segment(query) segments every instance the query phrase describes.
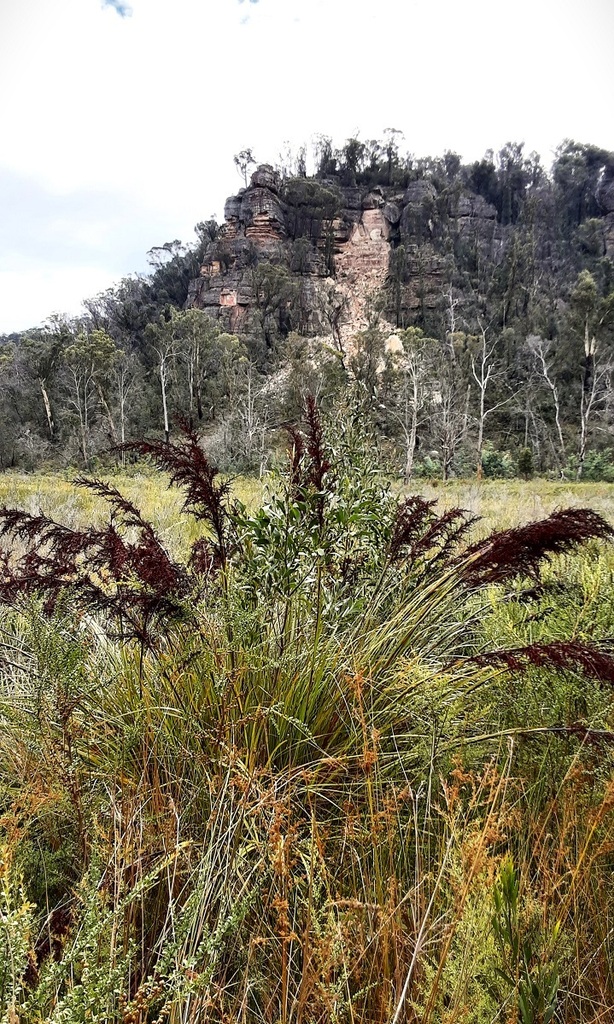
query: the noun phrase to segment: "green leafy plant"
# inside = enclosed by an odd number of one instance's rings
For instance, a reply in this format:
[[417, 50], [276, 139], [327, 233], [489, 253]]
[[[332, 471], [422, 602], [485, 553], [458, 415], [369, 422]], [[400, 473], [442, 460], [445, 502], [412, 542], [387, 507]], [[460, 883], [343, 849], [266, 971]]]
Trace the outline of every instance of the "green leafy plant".
[[23, 997], [27, 973], [31, 966], [33, 954], [34, 906], [27, 898], [22, 881], [16, 873], [11, 846], [5, 841], [0, 847], [0, 1020], [4, 1023], [11, 1024], [18, 1020], [16, 1008]]
[[550, 1024], [557, 1009], [560, 975], [555, 953], [560, 930], [558, 922], [545, 934], [541, 920], [528, 921], [522, 907], [519, 878], [511, 857], [507, 856], [502, 862], [498, 879], [493, 889], [494, 912], [492, 919], [492, 926], [503, 966], [496, 967], [496, 975], [508, 989], [502, 1001], [507, 1002], [511, 997], [516, 999], [521, 1024]]

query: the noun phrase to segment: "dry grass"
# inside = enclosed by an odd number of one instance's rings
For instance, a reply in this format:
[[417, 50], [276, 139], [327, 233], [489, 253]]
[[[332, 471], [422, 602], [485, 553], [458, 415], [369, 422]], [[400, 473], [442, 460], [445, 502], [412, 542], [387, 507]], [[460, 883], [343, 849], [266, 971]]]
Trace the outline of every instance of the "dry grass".
[[428, 498], [438, 498], [443, 508], [459, 506], [483, 517], [480, 531], [486, 533], [493, 529], [504, 529], [544, 517], [561, 508], [589, 507], [603, 514], [610, 522], [614, 522], [614, 485], [606, 483], [582, 483], [536, 479], [530, 481], [514, 480], [460, 480], [437, 486], [430, 483], [415, 487]]
[[[88, 524], [101, 525], [108, 518], [108, 507], [102, 499], [87, 489], [75, 485], [72, 478], [59, 474], [37, 474], [5, 473], [0, 475], [0, 506], [20, 509], [32, 514], [44, 513], [74, 529]], [[187, 550], [196, 537], [195, 523], [181, 511], [182, 500], [179, 490], [169, 488], [162, 474], [153, 471], [134, 474], [101, 474], [102, 478], [109, 479], [118, 490], [141, 510], [145, 519], [149, 520], [172, 555], [179, 555]], [[262, 493], [262, 484], [255, 478], [235, 477], [232, 483], [233, 493], [250, 508], [257, 503]]]
[[[453, 507], [460, 507], [482, 517], [479, 534], [496, 529], [504, 529], [544, 517], [559, 508], [589, 507], [602, 513], [610, 522], [614, 522], [614, 485], [602, 482], [581, 483], [540, 479], [528, 481], [514, 480], [454, 480], [446, 484], [418, 481], [404, 489], [393, 483], [393, 492], [404, 494], [420, 493], [428, 499], [437, 499], [442, 510]], [[93, 518], [96, 522], [105, 512], [105, 503], [73, 484], [71, 477], [58, 474], [25, 474], [8, 472], [0, 475], [0, 504], [34, 513], [43, 510], [69, 525], [81, 525]], [[171, 543], [180, 545], [190, 539], [189, 524], [180, 512], [181, 500], [178, 491], [169, 489], [160, 474], [152, 471], [133, 474], [114, 474], [111, 481], [129, 500], [133, 501]], [[267, 482], [250, 477], [239, 476], [232, 479], [232, 492], [250, 508], [257, 506]]]

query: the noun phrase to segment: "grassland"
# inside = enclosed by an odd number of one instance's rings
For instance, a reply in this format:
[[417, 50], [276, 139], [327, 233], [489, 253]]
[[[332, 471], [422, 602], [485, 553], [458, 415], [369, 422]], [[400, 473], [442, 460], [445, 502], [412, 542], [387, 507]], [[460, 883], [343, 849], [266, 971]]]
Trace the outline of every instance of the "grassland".
[[[606, 483], [582, 483], [536, 478], [532, 480], [452, 480], [444, 485], [418, 480], [406, 487], [392, 481], [391, 492], [401, 495], [417, 493], [438, 501], [442, 509], [458, 506], [480, 516], [483, 521], [478, 532], [511, 527], [547, 516], [557, 508], [588, 507], [600, 512], [614, 524], [614, 485]], [[0, 504], [24, 509], [33, 513], [43, 511], [70, 525], [81, 525], [87, 520], [101, 521], [105, 514], [105, 503], [74, 483], [74, 478], [69, 475], [0, 473]], [[186, 518], [181, 516], [181, 495], [175, 488], [169, 488], [165, 476], [148, 468], [131, 474], [116, 473], [107, 478], [131, 500], [136, 502], [144, 513], [173, 545], [188, 542], [190, 527]], [[257, 506], [267, 486], [275, 486], [275, 478], [256, 478], [237, 476], [232, 479], [232, 493], [251, 508]]]

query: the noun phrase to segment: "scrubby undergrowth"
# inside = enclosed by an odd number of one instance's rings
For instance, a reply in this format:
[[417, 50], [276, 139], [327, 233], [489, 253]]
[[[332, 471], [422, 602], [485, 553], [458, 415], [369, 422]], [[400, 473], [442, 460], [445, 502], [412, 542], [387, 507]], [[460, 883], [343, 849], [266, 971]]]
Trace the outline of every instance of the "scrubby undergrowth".
[[614, 681], [611, 528], [596, 512], [576, 508], [475, 542], [471, 515], [414, 496], [396, 500], [380, 482], [368, 440], [350, 418], [331, 436], [309, 401], [304, 429], [290, 432], [290, 467], [253, 512], [232, 497], [189, 430], [180, 444], [145, 442], [135, 446], [181, 487], [196, 539], [184, 562], [171, 555], [137, 507], [104, 482], [87, 482], [110, 506], [108, 524], [83, 530], [6, 508], [0, 514], [5, 550], [0, 590], [6, 608], [1, 640], [0, 769], [0, 1011], [5, 1021], [329, 1022], [604, 1021], [614, 1001], [612, 962], [612, 685]]

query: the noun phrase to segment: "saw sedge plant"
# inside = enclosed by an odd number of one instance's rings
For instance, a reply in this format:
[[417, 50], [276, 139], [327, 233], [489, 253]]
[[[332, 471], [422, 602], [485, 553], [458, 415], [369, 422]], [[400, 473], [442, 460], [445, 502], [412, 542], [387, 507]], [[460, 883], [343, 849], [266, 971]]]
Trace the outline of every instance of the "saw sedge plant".
[[[78, 482], [107, 501], [108, 524], [82, 529], [18, 510], [0, 509], [0, 533], [4, 540], [0, 595], [4, 605], [0, 709], [0, 792], [2, 824], [32, 909], [30, 966], [1, 1011], [25, 1021], [89, 1020], [95, 1006], [111, 1021], [376, 1022], [502, 1019], [521, 990], [520, 966], [507, 988], [495, 984], [504, 946], [491, 905], [510, 854], [534, 913], [552, 931], [557, 893], [568, 902], [548, 1005], [564, 1021], [590, 1014], [614, 992], [589, 966], [611, 945], [607, 915], [596, 930], [583, 916], [600, 908], [592, 877], [606, 878], [606, 853], [612, 838], [608, 784], [610, 699], [614, 662], [609, 636], [504, 630], [496, 625], [499, 609], [546, 609], [561, 561], [610, 540], [613, 528], [592, 509], [559, 510], [543, 520], [475, 539], [475, 518], [457, 507], [443, 511], [419, 495], [396, 499], [379, 474], [378, 455], [359, 418], [348, 415], [332, 436], [309, 398], [303, 422], [288, 432], [288, 470], [272, 480], [259, 508], [248, 509], [234, 498], [189, 426], [179, 442], [143, 441], [128, 447], [163, 471], [179, 489], [197, 537], [183, 559], [173, 556], [136, 506], [103, 480]], [[507, 693], [538, 684], [542, 693], [572, 682], [601, 696], [562, 721], [544, 704], [515, 718]], [[570, 823], [570, 777], [575, 785], [593, 829]], [[590, 771], [599, 750], [600, 775]], [[533, 844], [542, 835], [541, 860]]]

